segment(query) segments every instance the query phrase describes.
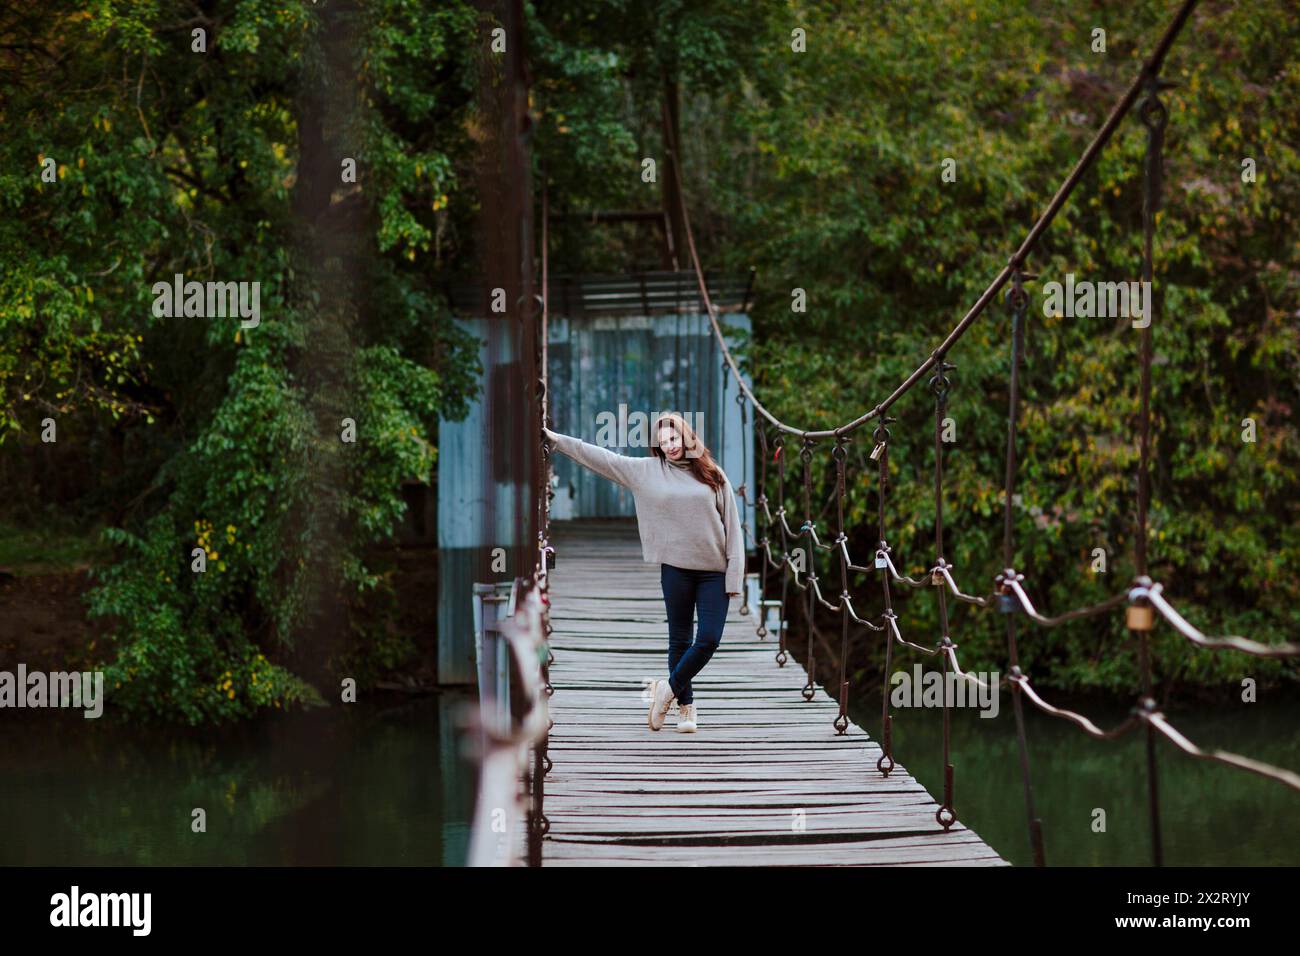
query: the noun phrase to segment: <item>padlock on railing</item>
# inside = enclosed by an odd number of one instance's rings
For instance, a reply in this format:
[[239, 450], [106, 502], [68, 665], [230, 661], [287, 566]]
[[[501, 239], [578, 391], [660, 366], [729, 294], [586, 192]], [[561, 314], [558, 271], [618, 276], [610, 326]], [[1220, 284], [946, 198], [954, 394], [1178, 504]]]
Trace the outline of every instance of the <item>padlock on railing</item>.
[[1130, 630], [1139, 631], [1148, 631], [1152, 629], [1154, 624], [1154, 615], [1153, 608], [1149, 605], [1130, 605], [1126, 610], [1126, 625]]

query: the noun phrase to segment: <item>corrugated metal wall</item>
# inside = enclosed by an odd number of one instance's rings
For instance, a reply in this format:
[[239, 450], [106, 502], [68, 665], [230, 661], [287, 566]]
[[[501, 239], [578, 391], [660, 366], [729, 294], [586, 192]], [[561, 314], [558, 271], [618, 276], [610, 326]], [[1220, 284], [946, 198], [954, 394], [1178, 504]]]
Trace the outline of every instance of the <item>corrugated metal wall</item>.
[[[753, 434], [743, 435], [734, 382], [727, 383], [725, 399], [721, 354], [704, 314], [614, 316], [552, 321], [549, 335], [550, 415], [553, 429], [598, 445], [602, 422], [619, 418], [622, 404], [625, 420], [636, 411], [650, 419], [660, 411], [680, 411], [694, 426], [701, 425], [701, 437], [736, 488], [752, 476]], [[635, 516], [631, 493], [560, 454], [552, 461], [558, 484], [552, 506], [552, 518]], [[722, 326], [748, 330], [751, 322], [746, 314], [729, 314], [720, 318]], [[637, 456], [650, 454], [649, 447], [607, 446], [618, 453]]]

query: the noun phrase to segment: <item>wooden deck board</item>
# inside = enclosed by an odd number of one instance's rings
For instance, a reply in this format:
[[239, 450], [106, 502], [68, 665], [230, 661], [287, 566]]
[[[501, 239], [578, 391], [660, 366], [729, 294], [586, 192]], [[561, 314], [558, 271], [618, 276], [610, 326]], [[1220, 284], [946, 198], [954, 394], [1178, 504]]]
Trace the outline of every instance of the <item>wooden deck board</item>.
[[660, 732], [649, 730], [641, 691], [645, 679], [667, 677], [666, 621], [657, 565], [644, 564], [634, 523], [562, 522], [551, 525], [558, 563], [550, 576], [552, 668], [550, 756], [554, 767], [545, 780], [545, 810], [550, 826], [542, 851], [545, 866], [672, 866], [747, 865], [814, 866], [1007, 865], [1006, 861], [959, 821], [946, 831], [934, 819], [939, 805], [901, 765], [885, 778], [874, 767], [882, 750], [865, 730], [852, 724], [842, 736], [831, 726], [839, 708], [820, 686], [811, 702], [800, 695], [808, 676], [794, 659], [778, 667], [775, 638], [758, 639], [753, 615], [742, 616], [734, 599], [719, 649], [693, 684], [700, 723], [696, 734], [677, 733], [673, 711]]

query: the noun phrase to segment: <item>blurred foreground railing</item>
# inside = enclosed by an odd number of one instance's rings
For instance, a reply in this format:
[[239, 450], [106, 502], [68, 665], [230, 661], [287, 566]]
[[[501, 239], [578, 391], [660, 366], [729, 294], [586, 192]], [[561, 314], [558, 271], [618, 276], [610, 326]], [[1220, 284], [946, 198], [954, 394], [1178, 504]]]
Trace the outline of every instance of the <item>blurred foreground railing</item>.
[[[548, 688], [542, 669], [549, 656], [545, 638], [545, 604], [539, 587], [532, 581], [517, 577], [512, 584], [474, 584], [474, 615], [479, 697], [478, 706], [462, 710], [459, 723], [471, 742], [480, 772], [467, 864], [473, 866], [541, 865], [541, 839], [547, 829], [541, 810], [543, 749], [535, 762], [528, 758], [545, 741], [551, 723], [548, 711]], [[528, 835], [526, 848], [519, 844], [524, 833]]]

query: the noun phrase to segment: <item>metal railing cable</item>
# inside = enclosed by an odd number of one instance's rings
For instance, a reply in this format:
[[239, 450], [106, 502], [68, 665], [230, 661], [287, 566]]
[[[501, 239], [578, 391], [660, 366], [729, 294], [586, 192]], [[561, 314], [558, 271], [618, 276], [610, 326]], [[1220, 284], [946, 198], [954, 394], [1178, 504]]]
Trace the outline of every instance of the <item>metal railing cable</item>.
[[[1017, 269], [1013, 279], [1013, 287], [1008, 297], [1011, 308], [1011, 343], [1007, 448], [1005, 460], [1004, 491], [1003, 567], [1002, 584], [1020, 589], [1019, 579], [1023, 577], [1014, 571], [1014, 533], [1013, 508], [1017, 458], [1016, 443], [1019, 406], [1019, 380], [1024, 351], [1024, 332], [1029, 296], [1023, 284], [1034, 277]], [[1036, 813], [1032, 787], [1020, 681], [1010, 682], [1017, 737], [1017, 746], [1032, 853], [1036, 866], [1046, 866], [1041, 820]], [[998, 603], [1006, 622], [1006, 639], [1010, 674], [1014, 677], [1022, 675], [1016, 638], [1015, 606], [1004, 593]], [[1036, 615], [1026, 596], [1020, 608], [1046, 626], [1061, 622], [1064, 617], [1055, 621]]]
[[[1025, 270], [1026, 258], [1142, 93], [1139, 115], [1148, 132], [1143, 181], [1143, 280], [1152, 283], [1155, 214], [1161, 200], [1163, 136], [1167, 113], [1158, 95], [1170, 85], [1158, 77], [1166, 55], [1197, 1], [1184, 0], [1154, 49], [1012, 257], [942, 343], [889, 396], [861, 416], [832, 430], [805, 430], [785, 424], [758, 401], [728, 349], [699, 259], [682, 189], [677, 190], [688, 255], [724, 364], [739, 387], [738, 403], [750, 402], [771, 427], [778, 483], [775, 514], [767, 495], [768, 426], [753, 419], [761, 450], [757, 504], [762, 511], [761, 595], [767, 594], [769, 569], [781, 575], [779, 665], [787, 660], [784, 620], [789, 581], [804, 592], [804, 617], [808, 632], [806, 700], [813, 696], [815, 665], [813, 638], [816, 603], [841, 614], [840, 708], [833, 724], [838, 734], [847, 726], [847, 647], [849, 622], [885, 632], [885, 674], [889, 674], [894, 644], [940, 658], [946, 688], [949, 667], [956, 677], [988, 689], [984, 682], [962, 670], [950, 631], [947, 596], [979, 608], [996, 607], [1005, 616], [1009, 671], [1004, 681], [1011, 689], [1031, 846], [1037, 866], [1045, 863], [1041, 822], [1035, 812], [1023, 715], [1023, 699], [1047, 714], [1068, 721], [1097, 739], [1117, 739], [1139, 727], [1145, 727], [1149, 810], [1153, 861], [1162, 864], [1155, 739], [1161, 735], [1187, 755], [1255, 773], [1300, 790], [1299, 774], [1223, 750], [1202, 750], [1177, 731], [1155, 705], [1149, 639], [1156, 613], [1179, 635], [1199, 648], [1235, 650], [1259, 657], [1280, 658], [1300, 655], [1300, 644], [1267, 644], [1235, 635], [1210, 638], [1186, 621], [1147, 574], [1147, 533], [1151, 456], [1151, 324], [1144, 325], [1140, 346], [1139, 466], [1137, 471], [1135, 577], [1131, 587], [1102, 601], [1053, 616], [1037, 611], [1023, 584], [1026, 575], [1016, 570], [1013, 513], [1019, 404], [1028, 296], [1023, 284], [1036, 278]], [[1008, 432], [1004, 479], [1003, 566], [987, 596], [962, 591], [943, 552], [943, 422], [951, 385], [948, 352], [1008, 282], [1011, 315]], [[1051, 705], [1036, 691], [1019, 663], [1016, 615], [1046, 629], [1119, 609], [1126, 607], [1126, 626], [1137, 640], [1141, 692], [1126, 721], [1106, 731], [1081, 714]], [[897, 421], [886, 412], [928, 372], [935, 397], [935, 563], [920, 579], [898, 573], [886, 538], [889, 426]], [[845, 447], [851, 433], [875, 418], [873, 459], [877, 466], [877, 548], [873, 567], [852, 562], [843, 516]], [[892, 601], [891, 584], [914, 589], [935, 588], [940, 638], [932, 648], [904, 639]], [[811, 467], [817, 442], [830, 438], [838, 533], [830, 545], [820, 541], [812, 514]], [[805, 520], [798, 530], [790, 528], [785, 503], [784, 435], [799, 437]], [[852, 611], [848, 573], [880, 573], [884, 609], [877, 625]], [[948, 692], [944, 692], [944, 796], [936, 816], [945, 830], [955, 821]], [[837, 605], [823, 598], [816, 573], [817, 550], [839, 552], [841, 594]], [[886, 776], [894, 767], [888, 681], [882, 706], [882, 753], [876, 768]], [[665, 124], [666, 150], [679, 184], [683, 181], [670, 124]], [[779, 533], [780, 560], [772, 556], [772, 528]], [[765, 622], [760, 615], [758, 634], [766, 636]], [[812, 548], [794, 547], [806, 538]]]

